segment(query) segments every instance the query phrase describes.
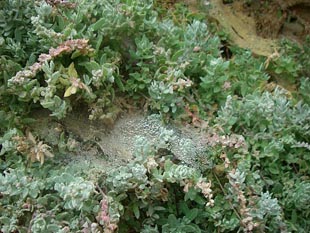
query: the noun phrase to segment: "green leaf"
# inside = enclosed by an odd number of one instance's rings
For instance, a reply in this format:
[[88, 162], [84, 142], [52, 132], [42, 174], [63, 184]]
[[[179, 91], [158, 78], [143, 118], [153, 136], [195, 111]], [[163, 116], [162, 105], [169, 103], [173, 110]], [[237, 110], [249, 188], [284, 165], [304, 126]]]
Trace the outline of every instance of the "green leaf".
[[53, 107], [55, 105], [55, 101], [52, 99], [48, 100], [43, 100], [40, 102], [43, 107], [48, 109]]
[[87, 62], [82, 64], [87, 70], [87, 71], [91, 73], [93, 70], [100, 70], [101, 68], [100, 66], [97, 62], [93, 61], [89, 61], [91, 62]]
[[69, 77], [76, 77], [74, 78], [78, 77], [78, 75], [73, 62], [72, 62], [68, 68], [68, 73]]
[[71, 87], [68, 87], [64, 94], [64, 97], [68, 97], [71, 96], [71, 95], [76, 93], [77, 92], [77, 88], [73, 86], [69, 86]]
[[169, 107], [168, 106], [164, 106], [163, 108], [163, 112], [166, 113], [170, 112], [169, 111]]
[[63, 85], [66, 86], [70, 85], [70, 80], [69, 80], [65, 78], [59, 78], [59, 82]]
[[187, 225], [183, 227], [182, 228], [182, 232], [185, 232], [183, 233], [187, 232], [191, 232], [200, 233], [201, 231], [198, 226], [194, 225], [196, 226], [192, 225]]
[[189, 211], [189, 209], [186, 202], [184, 201], [183, 201], [179, 204], [179, 208], [184, 215], [186, 215]]
[[5, 225], [10, 226], [12, 221], [12, 219], [7, 217], [3, 217], [5, 216], [1, 217], [0, 216], [0, 221], [2, 226]]
[[155, 205], [154, 210], [158, 211], [162, 211], [166, 210], [166, 208], [162, 206], [156, 206]]
[[137, 202], [136, 202], [132, 205], [132, 209], [137, 220], [138, 219], [140, 218], [140, 214], [139, 207]]
[[186, 193], [184, 197], [185, 201], [189, 200], [193, 200], [191, 201], [195, 200], [195, 199], [197, 195], [197, 191], [192, 187], [190, 188], [189, 189], [187, 193]]
[[170, 214], [168, 217], [168, 223], [170, 227], [177, 227], [179, 223], [179, 222], [175, 215], [174, 214]]
[[105, 23], [106, 19], [104, 18], [99, 19], [96, 23], [95, 23], [90, 26], [94, 31], [96, 31], [101, 28], [102, 28], [102, 27]]
[[117, 74], [115, 77], [115, 82], [122, 92], [126, 91], [125, 90], [125, 88], [121, 80], [121, 79]]
[[96, 53], [99, 51], [101, 44], [103, 40], [103, 36], [101, 35], [99, 35], [97, 41], [95, 49]]
[[173, 166], [173, 162], [171, 160], [167, 159], [165, 162], [164, 167], [165, 172], [168, 172], [171, 168]]
[[47, 231], [52, 232], [58, 232], [60, 230], [60, 226], [56, 224], [49, 224], [47, 227]]
[[196, 208], [192, 209], [186, 214], [186, 216], [190, 221], [193, 221], [198, 215], [199, 210]]
[[74, 59], [78, 57], [82, 54], [80, 50], [77, 50], [73, 52], [71, 56], [71, 59]]
[[60, 29], [64, 29], [65, 28], [65, 24], [64, 19], [63, 17], [57, 16], [57, 18], [56, 18]]
[[14, 34], [15, 32], [15, 39], [17, 42], [21, 42], [22, 40], [22, 36], [21, 32], [19, 28], [16, 28]]
[[206, 203], [205, 199], [199, 195], [196, 195], [195, 199], [194, 200], [197, 204], [201, 205], [205, 205]]
[[270, 172], [271, 173], [275, 175], [277, 175], [281, 172], [279, 172], [279, 168], [277, 164], [273, 163], [271, 163], [270, 165], [269, 163], [268, 169]]
[[171, 59], [171, 61], [177, 62], [179, 58], [183, 56], [184, 54], [184, 50], [182, 49], [183, 50], [178, 50], [178, 51], [174, 53]]
[[292, 223], [296, 223], [298, 218], [296, 211], [297, 210], [293, 210], [292, 212], [291, 219]]

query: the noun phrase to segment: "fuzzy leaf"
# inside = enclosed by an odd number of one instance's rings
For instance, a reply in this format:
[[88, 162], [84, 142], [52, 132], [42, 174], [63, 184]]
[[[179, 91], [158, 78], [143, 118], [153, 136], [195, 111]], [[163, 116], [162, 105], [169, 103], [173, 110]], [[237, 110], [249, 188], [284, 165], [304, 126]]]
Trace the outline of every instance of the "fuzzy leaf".
[[73, 62], [72, 62], [68, 68], [68, 73], [69, 77], [78, 77], [78, 75]]
[[95, 23], [90, 26], [94, 31], [96, 31], [101, 28], [102, 28], [102, 27], [104, 24], [106, 20], [105, 18], [102, 18], [100, 19]]
[[93, 70], [98, 70], [102, 68], [100, 66], [97, 62], [93, 61], [89, 61], [91, 62], [84, 63], [84, 65], [87, 70], [87, 71], [91, 73]]
[[198, 209], [196, 208], [192, 209], [186, 214], [186, 216], [190, 221], [193, 221], [198, 215]]
[[77, 92], [77, 88], [73, 86], [71, 86], [68, 88], [67, 89], [65, 92], [64, 97], [68, 97], [71, 96], [71, 95], [76, 93]]

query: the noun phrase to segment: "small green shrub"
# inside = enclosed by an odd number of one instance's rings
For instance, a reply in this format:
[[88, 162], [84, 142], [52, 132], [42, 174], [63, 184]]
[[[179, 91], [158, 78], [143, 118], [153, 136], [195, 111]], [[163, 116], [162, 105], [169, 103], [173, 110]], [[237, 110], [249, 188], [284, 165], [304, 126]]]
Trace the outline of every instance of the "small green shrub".
[[88, 227], [83, 227], [92, 222], [96, 222], [95, 217], [99, 210], [99, 200], [94, 191], [94, 186], [89, 181], [85, 181], [82, 177], [75, 177], [61, 169], [55, 170], [55, 164], [51, 166], [47, 164], [42, 168], [35, 166], [32, 168], [26, 168], [21, 162], [17, 169], [7, 169], [4, 173], [0, 175], [1, 208], [1, 215], [0, 220], [2, 232], [26, 232], [30, 230], [33, 232], [60, 232], [77, 231]]
[[119, 228], [119, 232], [125, 232], [129, 229], [139, 232], [144, 232], [151, 229], [155, 232], [201, 232], [201, 230], [205, 230], [207, 226], [200, 214], [203, 214], [205, 208], [211, 208], [213, 204], [211, 185], [198, 171], [188, 166], [174, 163], [170, 160], [168, 155], [163, 157], [158, 154], [160, 150], [167, 149], [166, 138], [162, 137], [152, 144], [139, 137], [137, 142], [136, 155], [136, 159], [126, 166], [122, 166], [110, 172], [106, 181], [109, 192], [106, 194], [112, 199], [109, 210], [111, 221], [118, 224]]

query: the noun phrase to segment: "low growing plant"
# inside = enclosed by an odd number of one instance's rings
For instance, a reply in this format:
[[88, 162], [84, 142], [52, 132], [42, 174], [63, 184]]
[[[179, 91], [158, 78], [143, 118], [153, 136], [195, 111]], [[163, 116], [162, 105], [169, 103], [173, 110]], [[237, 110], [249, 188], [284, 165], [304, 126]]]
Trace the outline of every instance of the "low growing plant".
[[[221, 55], [221, 37], [211, 33], [211, 28], [200, 14], [192, 14], [180, 4], [171, 9], [160, 8], [160, 1], [123, 0], [65, 1], [34, 1], [2, 0], [0, 12], [0, 226], [2, 232], [236, 232], [309, 232], [309, 153], [310, 129], [308, 41], [301, 47], [289, 42], [283, 42], [280, 49], [268, 58], [253, 57], [250, 51], [230, 46], [232, 58]], [[76, 113], [86, 108], [89, 120], [99, 120], [112, 126], [119, 113], [138, 106], [159, 114], [164, 120], [193, 125], [200, 129], [203, 147], [197, 154], [191, 140], [180, 140], [180, 151], [189, 154], [193, 153], [189, 163], [169, 151], [174, 131], [162, 130], [153, 142], [138, 136], [135, 156], [130, 163], [107, 171], [104, 167], [99, 180], [89, 179], [88, 172], [68, 167], [63, 160], [67, 150], [74, 151], [76, 144], [68, 142], [75, 136], [62, 131], [52, 146], [43, 139], [36, 136], [29, 125], [36, 121], [34, 111], [47, 108], [51, 118], [55, 118], [60, 122], [71, 112]], [[289, 90], [273, 83], [281, 78], [296, 86]]]

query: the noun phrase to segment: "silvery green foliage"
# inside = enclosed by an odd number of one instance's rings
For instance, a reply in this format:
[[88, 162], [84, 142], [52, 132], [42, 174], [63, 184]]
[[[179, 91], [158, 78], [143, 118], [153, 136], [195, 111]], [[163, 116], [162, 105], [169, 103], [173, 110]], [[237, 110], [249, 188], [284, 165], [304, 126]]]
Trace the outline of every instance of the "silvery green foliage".
[[310, 104], [310, 99], [309, 95], [310, 91], [310, 78], [308, 77], [306, 78], [302, 78], [301, 81], [300, 91], [304, 101], [309, 104]]
[[231, 179], [230, 183], [233, 185], [238, 185], [239, 188], [242, 189], [245, 187], [244, 184], [246, 176], [246, 173], [241, 171], [238, 169], [234, 172], [236, 173], [231, 173], [228, 175], [232, 178]]
[[298, 182], [294, 185], [293, 189], [290, 189], [286, 191], [287, 193], [287, 202], [289, 205], [293, 205], [293, 209], [294, 208], [301, 211], [305, 210], [305, 216], [309, 216], [310, 214], [309, 208], [310, 206], [310, 183], [306, 181], [301, 181], [303, 182]]
[[[107, 182], [112, 184], [116, 192], [123, 192], [130, 188], [141, 185], [145, 185], [147, 182], [147, 169], [145, 165], [149, 157], [153, 157], [159, 149], [165, 149], [169, 148], [169, 144], [170, 140], [174, 139], [173, 130], [169, 130], [163, 127], [159, 127], [159, 132], [153, 136], [152, 140], [150, 140], [146, 137], [140, 136], [135, 136], [135, 146], [134, 153], [135, 159], [130, 166], [122, 167], [116, 169], [111, 172], [112, 176], [107, 179]], [[151, 122], [155, 120], [156, 122], [156, 116], [151, 116], [150, 119]], [[157, 124], [153, 125], [150, 125], [151, 127], [158, 126]]]
[[268, 217], [280, 217], [281, 212], [282, 212], [281, 208], [278, 203], [278, 201], [276, 198], [272, 198], [271, 194], [267, 191], [266, 193], [261, 193], [261, 195], [258, 202], [258, 206], [257, 204], [258, 209], [256, 210], [255, 211], [253, 215], [257, 217], [262, 220], [267, 216]]
[[174, 164], [168, 161], [165, 164], [165, 170], [166, 170], [163, 174], [163, 179], [168, 181], [169, 182], [173, 183], [180, 182], [183, 180], [187, 179], [194, 180], [198, 180], [199, 177], [197, 173], [196, 169], [188, 167], [189, 166], [184, 165], [180, 165]]
[[[227, 99], [226, 103], [219, 112], [217, 122], [228, 132], [232, 130], [236, 133], [245, 135], [245, 139], [249, 144], [249, 151], [253, 157], [247, 160], [243, 159], [241, 163], [247, 161], [248, 165], [244, 185], [256, 186], [257, 191], [257, 195], [266, 187], [273, 187], [262, 194], [257, 204], [257, 209], [253, 213], [265, 222], [267, 226], [276, 226], [282, 228], [284, 223], [283, 218], [282, 211], [288, 213], [294, 219], [300, 218], [299, 224], [295, 224], [292, 228], [296, 230], [308, 229], [301, 216], [307, 215], [307, 211], [303, 211], [303, 214], [295, 214], [301, 206], [297, 204], [303, 199], [306, 204], [307, 198], [301, 194], [307, 192], [307, 185], [294, 181], [300, 179], [296, 173], [300, 172], [304, 174], [308, 174], [309, 161], [307, 157], [308, 153], [309, 132], [310, 122], [310, 106], [300, 101], [297, 102], [289, 96], [287, 92], [281, 88], [277, 88], [272, 92], [254, 93], [246, 96], [242, 99], [230, 96]], [[264, 179], [260, 177], [253, 177], [257, 172], [257, 167], [251, 167], [254, 157], [260, 164], [259, 172], [263, 172]], [[274, 192], [275, 198], [271, 198], [271, 192]], [[296, 187], [293, 187], [292, 182], [297, 182]]]
[[[219, 113], [218, 121], [224, 126], [229, 127], [236, 124], [236, 117], [239, 117], [238, 125], [243, 124], [248, 127], [252, 127], [258, 130], [276, 132], [280, 130], [283, 127], [291, 127], [302, 123], [297, 121], [300, 120], [306, 124], [303, 124], [305, 133], [308, 129], [308, 121], [309, 119], [306, 114], [309, 110], [309, 106], [300, 102], [294, 106], [291, 100], [285, 95], [287, 94], [283, 89], [277, 88], [274, 93], [264, 92], [261, 96], [258, 92], [247, 96], [241, 101], [234, 99], [228, 95], [226, 104]], [[227, 118], [231, 118], [235, 121], [225, 122]], [[291, 122], [293, 126], [286, 125]], [[236, 110], [242, 111], [238, 114]]]
[[159, 231], [157, 225], [156, 227], [152, 227], [148, 225], [146, 225], [141, 231], [141, 233], [157, 233], [161, 232]]
[[7, 170], [4, 174], [0, 174], [0, 191], [2, 194], [10, 196], [17, 201], [22, 201], [26, 199], [26, 197], [30, 196], [32, 198], [37, 198], [40, 192], [40, 190], [44, 188], [44, 184], [36, 180], [32, 181], [30, 177], [24, 175], [26, 170], [22, 170], [10, 169], [11, 170]]
[[146, 172], [147, 174], [147, 170], [143, 165], [137, 164], [133, 164], [125, 167], [121, 167], [114, 170], [109, 173], [110, 174], [106, 181], [112, 188], [112, 192], [121, 193], [121, 192], [125, 192], [129, 189], [135, 187], [139, 188], [141, 184], [142, 186], [146, 184], [148, 178]]
[[46, 232], [50, 233], [57, 232], [67, 232], [68, 230], [77, 231], [83, 228], [82, 226], [85, 221], [93, 218], [91, 214], [97, 213], [99, 209], [99, 202], [94, 192], [94, 184], [76, 175], [72, 176], [70, 172], [62, 170], [61, 168], [55, 169], [58, 165], [54, 164], [52, 171], [50, 164], [40, 168], [38, 166], [30, 167], [25, 167], [23, 163], [19, 161], [18, 169], [7, 169], [4, 173], [0, 175], [1, 210], [0, 223], [0, 230], [3, 232], [12, 232], [16, 230], [20, 232], [27, 232], [30, 228], [32, 232]]
[[203, 22], [201, 21], [195, 20], [190, 24], [188, 25], [186, 30], [184, 34], [185, 43], [184, 46], [186, 48], [192, 48], [196, 46], [208, 46], [204, 44], [206, 37], [209, 33], [209, 30], [207, 25]]
[[178, 102], [178, 98], [175, 98], [172, 84], [166, 84], [162, 81], [158, 82], [157, 81], [153, 81], [150, 86], [149, 89], [149, 93], [152, 98], [156, 101], [162, 102], [162, 104], [164, 104], [164, 101], [166, 101], [170, 104], [168, 105], [162, 105], [164, 113], [165, 112], [169, 112], [171, 107], [171, 111], [174, 112], [176, 111], [176, 103], [175, 103], [171, 100], [173, 99]]
[[139, 158], [141, 156], [142, 156], [141, 158], [145, 158], [143, 157], [148, 156], [154, 154], [154, 148], [153, 146], [147, 138], [143, 136], [139, 135], [140, 136], [136, 136], [135, 138], [134, 153], [133, 153], [135, 157]]
[[[188, 182], [194, 185], [197, 182], [204, 182], [205, 180], [197, 170], [186, 165], [176, 164], [167, 158], [168, 154], [160, 155], [158, 153], [160, 149], [166, 148], [166, 142], [173, 137], [172, 131], [162, 128], [162, 133], [157, 136], [157, 140], [155, 140], [151, 143], [142, 137], [136, 137], [136, 144], [135, 159], [126, 165], [121, 166], [109, 172], [106, 183], [109, 190], [108, 195], [110, 199], [110, 212], [113, 213], [114, 221], [118, 222], [123, 214], [123, 210], [127, 207], [122, 204], [126, 197], [131, 199], [134, 198], [138, 198], [137, 201], [133, 200], [135, 218], [139, 218], [140, 214], [139, 210], [141, 207], [141, 211], [146, 207], [144, 203], [152, 200], [156, 202], [162, 198], [166, 200], [168, 194], [163, 193], [163, 192], [169, 184], [177, 184], [177, 186], [184, 186]], [[155, 213], [157, 208], [155, 204], [155, 207], [149, 206], [155, 210]], [[155, 219], [152, 220], [152, 215], [148, 221], [155, 221]], [[194, 195], [198, 190], [196, 191], [192, 191]]]
[[[258, 92], [247, 96], [242, 100], [238, 100], [228, 96], [225, 106], [221, 110], [217, 119], [218, 123], [228, 130], [234, 127], [236, 131], [240, 133], [255, 132], [255, 134], [251, 140], [262, 142], [269, 139], [269, 142], [264, 143], [264, 146], [261, 151], [261, 156], [267, 156], [272, 153], [284, 151], [284, 146], [289, 146], [292, 148], [300, 146], [305, 140], [304, 147], [307, 148], [306, 143], [309, 137], [310, 121], [309, 112], [310, 114], [310, 106], [299, 101], [295, 106], [292, 100], [287, 97], [285, 91], [277, 88], [274, 93], [264, 92], [261, 96]], [[273, 137], [276, 133], [277, 137]]]
[[15, 128], [13, 128], [9, 130], [0, 138], [0, 143], [2, 146], [0, 151], [0, 155], [4, 155], [9, 152], [12, 151], [16, 150], [15, 145], [15, 144], [12, 139], [13, 137], [18, 135], [18, 130]]
[[170, 130], [166, 128], [162, 127], [161, 127], [159, 136], [158, 137], [158, 142], [156, 143], [156, 147], [157, 149], [162, 148], [168, 149], [169, 147], [169, 143], [174, 140], [176, 139], [175, 131], [171, 129]]
[[[31, 48], [35, 44], [36, 36], [32, 33], [33, 27], [31, 24], [31, 17], [36, 14], [35, 11], [35, 0], [27, 0], [23, 1], [17, 0], [11, 0], [9, 1], [1, 1], [0, 16], [0, 42], [1, 40], [0, 54], [4, 56], [6, 55], [8, 60], [20, 62], [24, 62], [25, 59], [29, 59], [29, 56], [39, 51], [33, 52], [35, 51], [30, 52]], [[3, 72], [5, 73], [9, 71], [5, 71], [0, 71], [0, 75]], [[15, 59], [10, 59], [10, 57], [13, 58]]]
[[56, 182], [55, 183], [54, 189], [59, 192], [60, 197], [63, 199], [64, 203], [64, 208], [67, 209], [73, 209], [80, 210], [84, 208], [85, 202], [89, 200], [90, 196], [93, 194], [94, 190], [94, 185], [92, 182], [84, 180], [83, 178], [79, 177], [75, 177], [70, 174], [63, 173], [62, 175], [54, 177], [54, 178]]
[[39, 38], [40, 36], [40, 41], [45, 43], [49, 45], [53, 45], [54, 46], [60, 43], [65, 39], [62, 33], [58, 33], [53, 30], [50, 26], [50, 23], [46, 20], [52, 17], [53, 9], [53, 7], [45, 2], [46, 1], [41, 1], [39, 5], [35, 7], [35, 8], [37, 15], [31, 17], [31, 22], [34, 28], [35, 28], [34, 32]]
[[[26, 129], [29, 112], [40, 107], [49, 109], [54, 117], [64, 118], [67, 112], [84, 104], [90, 112], [89, 119], [100, 119], [114, 114], [118, 96], [127, 100], [133, 97], [139, 102], [144, 99], [151, 110], [159, 111], [165, 118], [183, 116], [186, 108], [224, 133], [223, 143], [205, 146], [199, 140], [172, 127], [161, 124], [159, 116], [131, 123], [134, 129], [128, 127], [119, 131], [126, 135], [124, 141], [119, 137], [107, 146], [96, 142], [105, 155], [116, 155], [118, 147], [122, 143], [124, 150], [119, 153], [134, 152], [135, 160], [109, 173], [107, 182], [110, 219], [128, 220], [130, 230], [138, 232], [144, 227], [144, 232], [199, 232], [201, 226], [207, 232], [243, 230], [242, 221], [261, 223], [257, 231], [283, 231], [283, 221], [287, 223], [289, 231], [309, 232], [309, 158], [310, 122], [308, 64], [309, 45], [301, 48], [286, 44], [285, 49], [296, 53], [284, 53], [269, 64], [266, 74], [265, 58], [253, 58], [251, 52], [232, 48], [233, 58], [227, 61], [221, 57], [219, 37], [210, 35], [208, 25], [193, 14], [175, 11], [172, 19], [158, 14], [151, 1], [134, 0], [130, 1], [117, 0], [113, 1], [76, 1], [73, 8], [56, 5], [52, 1], [12, 0], [2, 0], [0, 11], [0, 125], [1, 139], [0, 166], [1, 170], [0, 181], [1, 232], [88, 232], [82, 225], [87, 220], [86, 226], [97, 226], [96, 219], [102, 194], [95, 193], [94, 184], [75, 174], [70, 176], [58, 166], [25, 167], [11, 138], [22, 133], [16, 129]], [[202, 175], [192, 167], [200, 168], [196, 161], [199, 156], [208, 161], [212, 160], [204, 174], [211, 179], [215, 192], [214, 208], [207, 208], [200, 192], [192, 186]], [[269, 73], [300, 84], [300, 89], [293, 93], [278, 89], [267, 92]], [[244, 152], [224, 144], [233, 140], [232, 135], [241, 135], [248, 147]], [[88, 44], [88, 53], [64, 46], [63, 42], [81, 39]], [[211, 182], [199, 184], [208, 193]], [[57, 48], [52, 59], [48, 53], [52, 47]], [[141, 227], [139, 220], [148, 217]], [[69, 72], [69, 64], [73, 64], [75, 68]], [[179, 164], [172, 162], [167, 157], [174, 161], [181, 160]], [[132, 139], [138, 134], [136, 144]], [[243, 219], [238, 219], [238, 212], [242, 215]]]

